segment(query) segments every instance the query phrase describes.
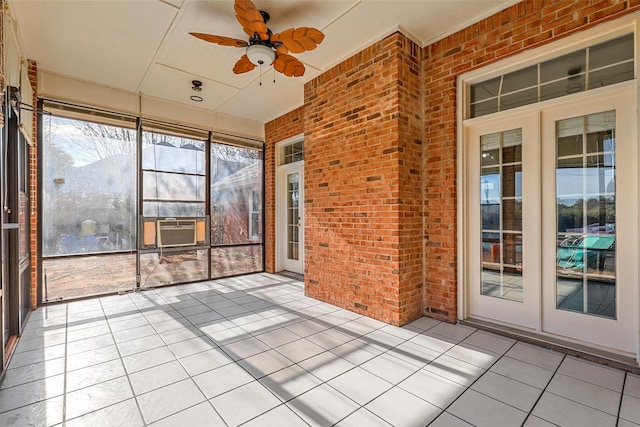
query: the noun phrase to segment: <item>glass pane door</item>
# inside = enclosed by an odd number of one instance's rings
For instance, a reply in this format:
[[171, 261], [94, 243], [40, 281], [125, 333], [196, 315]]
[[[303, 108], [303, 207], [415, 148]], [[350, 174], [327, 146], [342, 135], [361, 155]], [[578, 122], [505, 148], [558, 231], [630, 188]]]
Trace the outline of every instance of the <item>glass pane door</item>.
[[476, 318], [531, 329], [539, 328], [539, 308], [540, 294], [539, 219], [536, 213], [540, 208], [539, 196], [539, 170], [537, 166], [539, 157], [537, 116], [524, 115], [507, 120], [493, 121], [469, 127], [468, 150], [469, 189], [467, 197], [469, 231], [467, 280], [469, 284], [469, 315]]
[[522, 129], [507, 130], [480, 136], [481, 152], [481, 171], [480, 194], [482, 233], [482, 255], [481, 294], [516, 301], [523, 301], [522, 270], [522, 253], [523, 249], [522, 226]]
[[299, 186], [300, 174], [296, 172], [287, 175], [287, 259], [292, 260], [300, 260], [300, 247], [299, 236], [300, 222], [299, 197]]
[[296, 273], [304, 274], [304, 187], [303, 161], [280, 166], [277, 182], [278, 190], [278, 207], [277, 222], [278, 226], [277, 239], [279, 261], [277, 268]]
[[556, 308], [616, 319], [616, 196], [615, 185], [616, 171], [615, 128], [615, 110], [557, 121], [556, 126], [556, 162], [557, 226], [556, 285]]
[[638, 341], [638, 152], [636, 133], [635, 98], [633, 91], [621, 91], [604, 96], [592, 97], [544, 111], [542, 117], [542, 217], [543, 299], [542, 306], [543, 332], [584, 344], [633, 357], [637, 355]]

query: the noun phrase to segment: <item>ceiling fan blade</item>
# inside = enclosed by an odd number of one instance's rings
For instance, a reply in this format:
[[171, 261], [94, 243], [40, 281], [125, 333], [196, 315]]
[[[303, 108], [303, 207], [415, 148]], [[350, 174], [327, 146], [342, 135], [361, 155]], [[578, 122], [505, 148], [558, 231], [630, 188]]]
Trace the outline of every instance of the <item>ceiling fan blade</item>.
[[250, 0], [235, 0], [234, 10], [236, 11], [236, 18], [243, 28], [246, 34], [253, 38], [257, 34], [261, 40], [268, 40], [269, 38], [267, 26], [261, 13]]
[[190, 34], [195, 37], [203, 40], [209, 42], [214, 43], [225, 46], [239, 47], [240, 48], [248, 46], [247, 42], [243, 40], [222, 36], [200, 33], [190, 32]]
[[252, 70], [257, 66], [250, 62], [246, 54], [244, 54], [236, 63], [233, 68], [233, 72], [236, 74], [240, 74], [248, 72]]
[[298, 77], [303, 75], [305, 71], [304, 65], [298, 60], [292, 56], [285, 54], [278, 54], [272, 65], [276, 71], [280, 72], [289, 77]]
[[271, 42], [281, 42], [291, 53], [300, 53], [315, 49], [323, 40], [325, 36], [322, 32], [314, 28], [306, 27], [302, 27], [298, 28], [292, 28], [284, 31], [271, 37]]

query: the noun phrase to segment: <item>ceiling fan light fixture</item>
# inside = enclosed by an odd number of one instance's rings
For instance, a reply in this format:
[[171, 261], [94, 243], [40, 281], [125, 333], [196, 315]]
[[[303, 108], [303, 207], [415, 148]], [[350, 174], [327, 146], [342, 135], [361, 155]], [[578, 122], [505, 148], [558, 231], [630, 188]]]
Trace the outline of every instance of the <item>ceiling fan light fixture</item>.
[[246, 54], [250, 62], [255, 65], [263, 65], [270, 66], [274, 60], [276, 55], [273, 49], [267, 46], [260, 44], [254, 44], [246, 47]]

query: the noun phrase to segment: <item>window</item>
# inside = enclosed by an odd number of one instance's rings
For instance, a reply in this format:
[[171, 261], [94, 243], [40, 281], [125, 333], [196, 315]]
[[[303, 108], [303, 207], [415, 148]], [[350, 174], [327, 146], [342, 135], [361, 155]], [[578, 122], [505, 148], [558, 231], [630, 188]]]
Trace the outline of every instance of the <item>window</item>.
[[571, 94], [634, 79], [634, 34], [628, 34], [621, 37], [555, 58], [472, 85], [470, 89], [470, 118], [477, 117]]
[[251, 203], [250, 222], [250, 237], [253, 239], [258, 239], [260, 234], [260, 190], [253, 190], [252, 193]]
[[283, 148], [283, 153], [282, 164], [288, 164], [304, 160], [304, 145], [303, 141], [299, 141], [292, 144], [285, 145]]

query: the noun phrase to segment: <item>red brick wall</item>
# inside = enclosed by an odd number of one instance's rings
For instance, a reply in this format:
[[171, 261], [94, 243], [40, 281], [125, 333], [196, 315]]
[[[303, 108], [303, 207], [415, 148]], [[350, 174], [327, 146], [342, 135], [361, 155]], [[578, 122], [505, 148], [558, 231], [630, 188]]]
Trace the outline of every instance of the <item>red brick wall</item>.
[[[38, 267], [40, 263], [38, 255], [38, 249], [39, 245], [37, 232], [38, 228], [38, 160], [38, 139], [37, 114], [33, 114], [33, 146], [31, 146], [29, 151], [30, 171], [30, 188], [29, 192], [30, 204], [30, 247], [31, 269], [31, 308], [34, 309], [38, 307], [37, 290], [39, 283]], [[28, 104], [30, 101], [35, 111], [37, 107], [37, 62], [29, 60], [28, 63], [28, 73], [33, 92], [33, 100], [23, 100]]]
[[303, 133], [304, 131], [304, 119], [303, 121], [304, 108], [301, 107], [265, 124], [265, 151], [264, 155], [265, 169], [265, 228], [264, 232], [265, 250], [265, 258], [264, 263], [266, 272], [276, 272], [275, 263], [275, 163], [275, 146], [279, 142]]
[[421, 220], [420, 160], [422, 147], [420, 139], [420, 49], [400, 33], [396, 33], [360, 52], [305, 85], [305, 288], [307, 295], [392, 324], [403, 324], [421, 315], [421, 294], [422, 272], [420, 248]]
[[506, 57], [562, 38], [566, 36], [639, 9], [639, 0], [545, 1], [529, 0], [517, 4], [425, 48], [423, 66], [423, 84], [425, 129], [424, 137], [425, 151], [423, 162], [425, 176], [424, 185], [424, 251], [425, 285], [424, 299], [425, 315], [454, 322], [457, 315], [456, 195], [456, 80], [459, 75]]

